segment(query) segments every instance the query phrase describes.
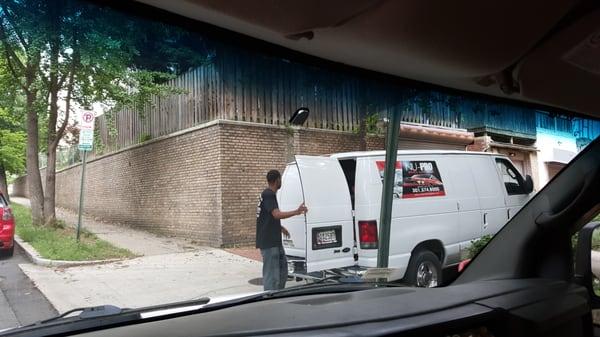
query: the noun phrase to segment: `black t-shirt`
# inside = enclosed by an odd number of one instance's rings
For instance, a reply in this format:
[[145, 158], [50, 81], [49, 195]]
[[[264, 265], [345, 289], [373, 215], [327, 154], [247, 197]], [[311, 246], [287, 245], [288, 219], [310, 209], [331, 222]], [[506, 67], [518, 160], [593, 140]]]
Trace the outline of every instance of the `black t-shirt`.
[[256, 248], [266, 249], [267, 248], [277, 247], [282, 245], [281, 234], [281, 224], [279, 219], [275, 219], [272, 215], [272, 210], [279, 208], [278, 205], [275, 192], [270, 189], [265, 189], [261, 194], [257, 209], [256, 241]]

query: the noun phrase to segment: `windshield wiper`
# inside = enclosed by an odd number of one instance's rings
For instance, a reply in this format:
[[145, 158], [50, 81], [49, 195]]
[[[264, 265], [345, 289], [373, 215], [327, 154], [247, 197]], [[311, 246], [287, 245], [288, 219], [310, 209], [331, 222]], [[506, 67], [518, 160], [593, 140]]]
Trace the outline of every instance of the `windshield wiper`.
[[[143, 320], [161, 319], [175, 315], [186, 315], [206, 312], [269, 299], [307, 295], [358, 291], [372, 289], [378, 287], [401, 287], [405, 285], [394, 283], [366, 282], [339, 276], [333, 276], [308, 284], [272, 291], [265, 292], [213, 304], [209, 304], [210, 298], [202, 298], [194, 300], [178, 302], [135, 309], [121, 308], [111, 305], [81, 308], [74, 309], [52, 318], [19, 328], [2, 332], [1, 336], [15, 336], [27, 334], [34, 330], [43, 329], [45, 335], [65, 334], [76, 331], [120, 325]], [[77, 312], [81, 312], [74, 316], [68, 316]]]
[[337, 292], [349, 292], [372, 289], [379, 287], [406, 287], [406, 284], [374, 281], [366, 281], [358, 277], [335, 275], [315, 281], [309, 284], [297, 286], [275, 291], [268, 292], [262, 295], [264, 299], [296, 296], [313, 294], [317, 294]]
[[[130, 309], [122, 309], [118, 307], [110, 305], [99, 306], [73, 309], [55, 317], [11, 330], [3, 331], [1, 336], [17, 336], [22, 334], [27, 335], [33, 331], [43, 329], [45, 335], [63, 334], [72, 331], [100, 327], [110, 325], [116, 325], [128, 322], [135, 321], [140, 319], [140, 313], [133, 311], [127, 311]], [[68, 316], [79, 311], [79, 315]]]
[[[167, 310], [175, 308], [202, 306], [208, 303], [211, 299], [203, 297], [198, 299], [145, 307], [137, 309], [122, 308], [112, 305], [106, 305], [73, 309], [51, 318], [11, 330], [3, 331], [0, 335], [5, 336], [10, 336], [24, 334], [37, 329], [45, 329], [44, 334], [59, 334], [77, 330], [95, 328], [111, 325], [117, 325], [130, 322], [138, 321], [144, 318], [143, 314], [149, 312]], [[79, 315], [70, 315], [79, 312]]]
[[[116, 306], [110, 305], [103, 305], [99, 306], [78, 308], [73, 309], [56, 316], [49, 319], [43, 320], [33, 324], [32, 325], [44, 324], [62, 319], [69, 318], [83, 319], [114, 315], [120, 314], [124, 310]], [[79, 315], [71, 316], [70, 315], [77, 312], [81, 312]]]

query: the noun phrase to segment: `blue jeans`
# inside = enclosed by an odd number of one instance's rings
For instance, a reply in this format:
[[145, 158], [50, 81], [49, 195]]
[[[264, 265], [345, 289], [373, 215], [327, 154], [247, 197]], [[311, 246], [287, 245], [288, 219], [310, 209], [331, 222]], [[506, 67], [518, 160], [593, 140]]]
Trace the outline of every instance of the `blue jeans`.
[[287, 260], [283, 246], [261, 249], [261, 253], [263, 260], [263, 280], [264, 290], [276, 290], [285, 288], [288, 274], [287, 264]]

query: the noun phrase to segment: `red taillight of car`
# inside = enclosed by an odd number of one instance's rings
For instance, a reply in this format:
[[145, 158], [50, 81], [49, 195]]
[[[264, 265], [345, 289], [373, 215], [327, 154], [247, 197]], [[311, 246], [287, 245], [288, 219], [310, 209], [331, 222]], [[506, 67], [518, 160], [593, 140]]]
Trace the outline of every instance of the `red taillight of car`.
[[4, 221], [14, 220], [13, 219], [13, 215], [11, 209], [7, 207], [3, 207], [5, 208], [0, 208], [1, 219]]
[[471, 260], [472, 259], [466, 259], [468, 260], [464, 260], [459, 263], [458, 268], [458, 272], [462, 272], [466, 267]]
[[363, 249], [378, 249], [378, 236], [377, 223], [374, 219], [369, 221], [358, 221], [359, 232], [360, 248]]

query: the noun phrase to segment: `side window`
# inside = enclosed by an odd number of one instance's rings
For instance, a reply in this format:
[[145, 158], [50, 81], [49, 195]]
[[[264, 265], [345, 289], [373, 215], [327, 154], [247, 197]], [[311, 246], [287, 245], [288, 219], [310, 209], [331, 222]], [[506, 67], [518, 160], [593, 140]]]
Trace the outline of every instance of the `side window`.
[[8, 206], [8, 204], [6, 200], [3, 196], [4, 195], [0, 194], [0, 207]]
[[505, 186], [506, 190], [509, 195], [527, 194], [524, 187], [524, 180], [518, 171], [509, 160], [497, 158], [496, 161], [498, 171], [500, 175]]
[[356, 165], [356, 159], [346, 159], [342, 160], [339, 160], [341, 166], [345, 176], [348, 186], [351, 198], [352, 206], [354, 210], [355, 200], [355, 187]]

